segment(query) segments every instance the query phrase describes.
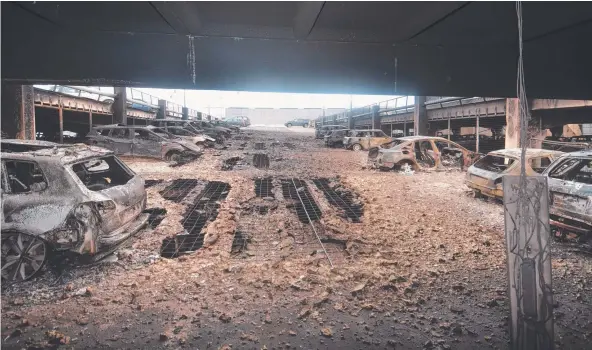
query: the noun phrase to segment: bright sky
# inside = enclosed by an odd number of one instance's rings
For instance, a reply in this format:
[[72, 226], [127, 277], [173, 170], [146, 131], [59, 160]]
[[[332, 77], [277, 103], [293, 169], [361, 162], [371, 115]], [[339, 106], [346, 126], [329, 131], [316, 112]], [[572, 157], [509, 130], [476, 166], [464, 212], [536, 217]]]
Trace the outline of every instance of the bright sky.
[[[208, 107], [217, 109], [229, 107], [266, 108], [350, 108], [350, 99], [354, 107], [364, 106], [393, 98], [397, 96], [371, 95], [351, 95], [329, 94], [308, 94], [286, 93], [243, 92], [233, 91], [190, 90], [185, 90], [185, 94], [187, 107], [199, 110], [205, 111]], [[184, 100], [184, 90], [162, 89], [152, 89], [144, 88], [139, 90], [149, 93], [162, 99], [166, 99], [182, 105]]]

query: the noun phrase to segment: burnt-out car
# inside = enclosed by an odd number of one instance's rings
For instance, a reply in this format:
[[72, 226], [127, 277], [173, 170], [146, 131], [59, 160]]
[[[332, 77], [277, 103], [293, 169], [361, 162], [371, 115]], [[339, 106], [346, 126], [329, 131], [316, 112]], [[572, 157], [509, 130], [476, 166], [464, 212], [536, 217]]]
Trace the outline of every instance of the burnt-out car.
[[[157, 158], [178, 163], [194, 159], [202, 154], [202, 149], [192, 142], [159, 129], [151, 126], [125, 126], [107, 125], [93, 128], [87, 136], [88, 143], [96, 146], [103, 147], [112, 151], [117, 155], [129, 155], [133, 156]], [[156, 134], [155, 130], [160, 131]]]
[[146, 205], [146, 192], [144, 188], [144, 180], [130, 169], [110, 151], [102, 148], [81, 144], [65, 147], [46, 143], [41, 145], [36, 141], [29, 141], [31, 148], [27, 149], [20, 139], [14, 148], [10, 140], [2, 140], [2, 173], [1, 274], [4, 281], [16, 282], [29, 279], [39, 272], [51, 254], [57, 251], [68, 251], [98, 259], [108, 254], [146, 225], [149, 215], [143, 213]]
[[550, 223], [557, 236], [564, 237], [572, 233], [578, 236], [589, 244], [592, 237], [592, 151], [588, 150], [566, 154], [555, 161], [542, 173], [548, 177]]
[[338, 129], [336, 130], [328, 131], [324, 137], [324, 144], [329, 147], [343, 146], [343, 140], [349, 130], [350, 129]]
[[169, 132], [168, 128], [173, 127], [181, 127], [187, 130], [196, 134], [202, 135], [206, 135], [216, 140], [217, 143], [223, 143], [226, 138], [225, 133], [217, 131], [213, 129], [203, 130], [197, 122], [193, 120], [191, 121], [187, 120], [177, 119], [167, 118], [169, 119], [156, 119], [151, 121], [151, 125], [162, 128]]
[[368, 159], [374, 167], [385, 170], [398, 169], [406, 164], [415, 170], [424, 169], [436, 169], [444, 167], [457, 167], [461, 170], [471, 165], [479, 156], [477, 153], [470, 151], [456, 143], [440, 137], [420, 136], [408, 136], [406, 137], [396, 138], [391, 141], [369, 150]]
[[168, 133], [172, 134], [190, 142], [191, 142], [198, 146], [213, 146], [216, 140], [208, 135], [202, 134], [198, 134], [180, 126], [170, 126], [166, 128], [152, 127], [154, 128], [149, 127], [153, 131], [159, 134], [165, 135]]
[[382, 130], [378, 129], [369, 129], [367, 130], [349, 130], [345, 137], [343, 138], [343, 142], [344, 148], [353, 150], [355, 151], [368, 150], [371, 148], [379, 146], [388, 142], [392, 141], [392, 138], [385, 134]]
[[[506, 149], [490, 152], [470, 167], [467, 171], [465, 179], [465, 184], [474, 191], [476, 195], [483, 195], [500, 199], [503, 198], [502, 180], [504, 175], [519, 175], [521, 171], [520, 161], [521, 157], [521, 148], [515, 148], [513, 149]], [[526, 167], [525, 171], [526, 175], [537, 175], [542, 173], [552, 162], [563, 154], [563, 152], [549, 150], [528, 148], [526, 151]]]

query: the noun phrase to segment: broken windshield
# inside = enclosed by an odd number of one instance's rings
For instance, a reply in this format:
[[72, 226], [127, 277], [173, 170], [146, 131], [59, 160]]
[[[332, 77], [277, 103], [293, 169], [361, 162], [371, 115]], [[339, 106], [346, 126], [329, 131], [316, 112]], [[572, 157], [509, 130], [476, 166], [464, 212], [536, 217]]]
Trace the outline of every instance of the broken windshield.
[[74, 172], [87, 188], [92, 191], [100, 191], [115, 186], [126, 184], [133, 176], [121, 164], [114, 156], [108, 156], [106, 157], [100, 158], [73, 164], [72, 169]]

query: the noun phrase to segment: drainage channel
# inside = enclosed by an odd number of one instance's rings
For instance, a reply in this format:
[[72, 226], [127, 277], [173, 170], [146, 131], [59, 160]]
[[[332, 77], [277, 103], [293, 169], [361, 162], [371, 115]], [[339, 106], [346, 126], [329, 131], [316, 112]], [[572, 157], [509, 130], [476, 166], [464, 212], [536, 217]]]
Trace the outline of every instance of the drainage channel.
[[203, 229], [209, 221], [213, 221], [217, 217], [220, 204], [217, 202], [226, 198], [230, 189], [230, 185], [226, 183], [217, 181], [213, 181], [208, 183], [202, 191], [196, 198], [191, 206], [189, 206], [183, 216], [181, 223], [186, 233], [176, 235], [175, 237], [163, 240], [160, 253], [162, 257], [172, 258], [176, 257], [185, 252], [194, 251], [202, 247], [204, 242], [204, 236]]
[[265, 198], [265, 197], [269, 197], [273, 198], [274, 196], [273, 191], [272, 193], [273, 187], [272, 179], [269, 177], [265, 178], [260, 178], [255, 180], [255, 189], [256, 197]]
[[172, 201], [176, 203], [180, 203], [187, 195], [191, 190], [197, 186], [199, 180], [193, 179], [176, 179], [169, 185], [163, 190], [159, 192], [164, 199]]
[[363, 214], [363, 204], [359, 203], [356, 203], [356, 198], [351, 191], [345, 189], [339, 184], [333, 186], [328, 178], [321, 178], [317, 179], [314, 179], [313, 182], [317, 188], [323, 192], [325, 197], [331, 205], [341, 210], [343, 215], [341, 215], [355, 223], [360, 223], [360, 218]]
[[282, 191], [284, 198], [293, 200], [298, 218], [302, 223], [309, 224], [309, 218], [314, 221], [320, 219], [321, 215], [321, 211], [311, 194], [306, 183], [302, 180], [296, 179], [281, 179]]

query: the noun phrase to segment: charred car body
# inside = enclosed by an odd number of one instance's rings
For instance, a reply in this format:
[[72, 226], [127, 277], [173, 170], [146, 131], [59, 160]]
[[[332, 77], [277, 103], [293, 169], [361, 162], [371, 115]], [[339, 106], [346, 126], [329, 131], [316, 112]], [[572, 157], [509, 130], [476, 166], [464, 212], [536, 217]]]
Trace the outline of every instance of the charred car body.
[[[163, 130], [149, 126], [117, 126], [108, 125], [93, 128], [87, 136], [89, 144], [103, 147], [112, 151], [117, 155], [127, 155], [156, 158], [179, 163], [195, 159], [202, 153], [200, 148], [193, 143], [169, 133], [162, 133]], [[162, 131], [156, 134], [155, 130]]]
[[[521, 149], [517, 148], [513, 149], [505, 149], [491, 152], [471, 166], [466, 173], [465, 184], [470, 188], [474, 190], [477, 195], [483, 195], [500, 199], [504, 198], [503, 197], [502, 179], [504, 175], [519, 175], [521, 171], [520, 163], [521, 155]], [[565, 153], [557, 151], [530, 148], [526, 150], [526, 175], [536, 175], [540, 174], [556, 159]]]
[[564, 237], [572, 232], [581, 238], [580, 239], [589, 243], [592, 236], [592, 151], [581, 151], [564, 155], [551, 164], [542, 174], [548, 176], [550, 222], [557, 236]]
[[214, 139], [219, 143], [223, 143], [226, 138], [222, 132], [218, 132], [214, 130], [206, 130], [202, 129], [199, 125], [192, 121], [177, 119], [156, 119], [151, 122], [152, 126], [163, 128], [168, 131], [168, 127], [181, 127], [187, 130], [196, 134], [201, 134], [206, 135]]
[[347, 134], [343, 139], [344, 148], [355, 150], [353, 151], [369, 150], [370, 148], [377, 147], [388, 142], [392, 140], [392, 138], [385, 134], [382, 130], [378, 129], [371, 129], [367, 130], [350, 130]]
[[99, 258], [111, 252], [123, 242], [139, 231], [147, 223], [148, 215], [142, 213], [146, 205], [146, 193], [143, 179], [131, 170], [110, 151], [101, 148], [79, 144], [67, 147], [61, 147], [30, 141], [31, 147], [28, 151], [21, 140], [15, 143], [10, 140], [2, 140], [2, 241], [1, 246], [2, 280], [19, 281], [30, 279], [42, 268], [50, 254], [55, 251], [68, 251]]
[[368, 158], [375, 168], [386, 170], [394, 169], [398, 169], [406, 164], [415, 170], [432, 168], [435, 169], [443, 167], [458, 167], [462, 169], [471, 165], [475, 160], [479, 158], [479, 154], [468, 150], [452, 141], [440, 137], [418, 136], [408, 136], [406, 137], [396, 138], [392, 141], [373, 148], [369, 151]]
[[165, 134], [169, 133], [192, 143], [198, 146], [208, 147], [213, 146], [216, 140], [208, 135], [202, 134], [198, 134], [189, 130], [187, 128], [179, 126], [170, 126], [166, 128], [162, 128], [154, 127], [152, 130], [158, 134]]
[[324, 137], [324, 144], [329, 147], [343, 146], [343, 140], [349, 130], [350, 129], [336, 129], [338, 130], [334, 130], [327, 132], [327, 133]]
[[318, 139], [323, 139], [326, 134], [331, 131], [336, 130], [343, 130], [348, 129], [348, 128], [342, 125], [317, 125], [315, 129], [315, 138]]

